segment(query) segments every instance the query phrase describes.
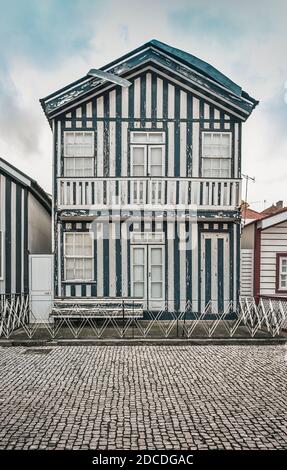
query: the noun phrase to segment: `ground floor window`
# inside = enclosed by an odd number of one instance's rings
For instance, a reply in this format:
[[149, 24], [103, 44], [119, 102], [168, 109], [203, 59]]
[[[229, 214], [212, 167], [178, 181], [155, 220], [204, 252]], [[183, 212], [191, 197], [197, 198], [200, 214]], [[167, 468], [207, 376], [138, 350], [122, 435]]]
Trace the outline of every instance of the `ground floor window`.
[[93, 279], [93, 242], [92, 233], [86, 232], [82, 233], [78, 232], [71, 232], [69, 233], [65, 233], [64, 242], [64, 253], [65, 275], [65, 280], [72, 280], [87, 281]]

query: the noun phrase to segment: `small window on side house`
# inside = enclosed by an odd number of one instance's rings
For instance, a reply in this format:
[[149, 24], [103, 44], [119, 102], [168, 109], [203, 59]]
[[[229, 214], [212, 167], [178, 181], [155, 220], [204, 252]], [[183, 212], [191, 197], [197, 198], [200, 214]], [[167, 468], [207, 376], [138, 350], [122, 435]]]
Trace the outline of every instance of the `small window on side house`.
[[276, 258], [276, 292], [279, 293], [287, 293], [287, 253], [277, 253]]

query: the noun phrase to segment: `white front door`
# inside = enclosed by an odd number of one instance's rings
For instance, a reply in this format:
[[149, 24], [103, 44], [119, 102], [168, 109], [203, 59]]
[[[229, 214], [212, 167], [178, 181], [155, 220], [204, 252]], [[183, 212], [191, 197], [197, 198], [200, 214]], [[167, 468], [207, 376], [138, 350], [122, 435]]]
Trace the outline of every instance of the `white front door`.
[[49, 314], [52, 308], [52, 267], [53, 255], [29, 255], [29, 271], [30, 293], [31, 312], [32, 310], [30, 321], [33, 323], [47, 323], [49, 320]]
[[138, 298], [143, 299], [144, 308], [148, 308], [151, 310], [158, 310], [164, 308], [165, 277], [164, 272], [164, 245], [142, 245], [135, 245], [131, 247], [132, 252], [131, 259], [131, 276], [132, 296]]

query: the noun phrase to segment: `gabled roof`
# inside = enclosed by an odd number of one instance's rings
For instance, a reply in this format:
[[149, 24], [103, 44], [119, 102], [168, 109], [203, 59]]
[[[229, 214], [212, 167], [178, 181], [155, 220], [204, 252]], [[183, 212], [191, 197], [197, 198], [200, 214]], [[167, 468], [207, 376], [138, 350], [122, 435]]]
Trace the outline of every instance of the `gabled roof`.
[[246, 220], [250, 219], [257, 220], [261, 219], [263, 216], [262, 214], [252, 209], [248, 208], [243, 208], [242, 211], [242, 215]]
[[261, 215], [262, 215], [260, 219], [256, 219], [251, 221], [245, 225], [245, 227], [250, 225], [252, 224], [256, 224], [257, 228], [265, 229], [271, 226], [287, 221], [287, 207], [286, 207], [279, 209], [276, 213], [272, 214], [264, 215], [262, 212]]
[[[157, 40], [153, 39], [134, 50], [110, 63], [102, 67], [101, 70], [106, 71], [125, 77], [144, 63], [155, 62], [161, 67], [168, 70], [178, 76], [196, 90], [198, 90], [207, 95], [216, 94], [217, 98], [228, 102], [229, 107], [236, 109], [240, 116], [244, 121], [259, 102], [252, 98], [239, 86], [211, 65], [196, 57], [179, 49], [172, 47]], [[43, 109], [49, 121], [57, 114], [64, 111], [67, 107], [82, 100], [85, 98], [110, 84], [106, 79], [96, 78], [87, 75], [40, 100]]]
[[7, 161], [0, 157], [0, 174], [2, 173], [6, 175], [12, 179], [17, 183], [21, 184], [21, 185], [29, 190], [35, 197], [45, 208], [50, 214], [51, 212], [52, 204], [51, 199], [47, 193], [39, 186], [37, 182], [18, 169], [12, 165]]

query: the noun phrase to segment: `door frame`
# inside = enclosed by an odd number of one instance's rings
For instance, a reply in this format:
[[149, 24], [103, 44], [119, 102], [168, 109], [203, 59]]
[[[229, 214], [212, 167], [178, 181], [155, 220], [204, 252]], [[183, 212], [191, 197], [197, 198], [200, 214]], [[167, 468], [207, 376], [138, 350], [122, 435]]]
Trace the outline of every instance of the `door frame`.
[[[165, 244], [143, 243], [138, 244], [130, 244], [131, 250], [131, 264], [130, 268], [131, 276], [131, 294], [135, 299], [134, 292], [134, 283], [133, 279], [134, 263], [134, 250], [137, 248], [144, 248], [144, 259], [145, 261], [144, 274], [145, 279], [144, 286], [143, 309], [160, 310], [164, 309], [165, 297], [165, 290], [166, 286], [165, 279]], [[160, 248], [162, 251], [162, 294], [163, 294], [161, 299], [150, 299], [151, 285], [151, 269], [150, 260], [151, 256], [150, 254], [152, 248]], [[153, 305], [157, 303], [159, 305]]]

